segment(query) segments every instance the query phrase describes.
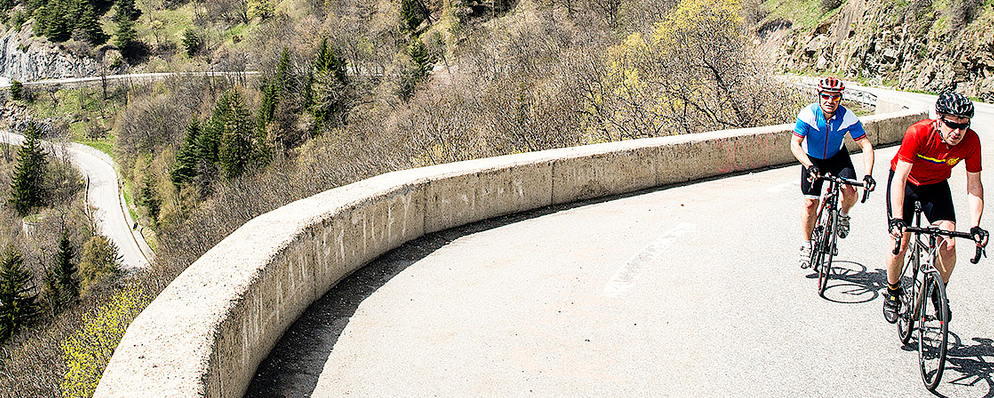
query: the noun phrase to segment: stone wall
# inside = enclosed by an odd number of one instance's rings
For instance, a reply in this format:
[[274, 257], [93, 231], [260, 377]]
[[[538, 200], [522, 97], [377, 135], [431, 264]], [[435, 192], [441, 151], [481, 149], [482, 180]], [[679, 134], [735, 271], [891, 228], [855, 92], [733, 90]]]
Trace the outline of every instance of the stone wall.
[[[288, 327], [310, 304], [343, 278], [386, 252], [422, 235], [497, 216], [553, 205], [797, 162], [788, 150], [793, 124], [619, 142], [504, 156], [388, 173], [331, 190], [289, 204], [249, 221], [197, 260], [159, 295], [131, 324], [104, 373], [94, 397], [242, 397], [256, 369]], [[899, 142], [907, 126], [927, 116], [923, 112], [907, 110], [863, 118], [872, 143], [879, 144]]]

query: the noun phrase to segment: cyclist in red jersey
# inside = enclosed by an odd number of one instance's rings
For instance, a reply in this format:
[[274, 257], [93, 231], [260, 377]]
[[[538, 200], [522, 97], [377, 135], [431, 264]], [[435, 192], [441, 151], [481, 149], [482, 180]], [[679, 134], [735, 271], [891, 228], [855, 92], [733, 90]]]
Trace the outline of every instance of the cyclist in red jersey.
[[[924, 216], [933, 225], [946, 230], [955, 230], [956, 219], [948, 179], [954, 166], [963, 162], [966, 168], [968, 205], [970, 209], [970, 233], [986, 243], [987, 232], [979, 227], [983, 209], [983, 186], [981, 180], [981, 144], [977, 133], [968, 127], [975, 111], [972, 102], [962, 94], [946, 92], [941, 95], [936, 103], [937, 119], [928, 119], [915, 123], [907, 129], [900, 148], [892, 160], [887, 188], [887, 207], [890, 234], [896, 239], [903, 236], [900, 252], [895, 255], [889, 250], [886, 258], [888, 286], [883, 305], [885, 319], [891, 323], [896, 322], [901, 303], [900, 272], [910, 236], [904, 229], [912, 220], [915, 200], [921, 202]], [[939, 238], [939, 259], [935, 265], [946, 284], [949, 279], [956, 261], [954, 238]]]

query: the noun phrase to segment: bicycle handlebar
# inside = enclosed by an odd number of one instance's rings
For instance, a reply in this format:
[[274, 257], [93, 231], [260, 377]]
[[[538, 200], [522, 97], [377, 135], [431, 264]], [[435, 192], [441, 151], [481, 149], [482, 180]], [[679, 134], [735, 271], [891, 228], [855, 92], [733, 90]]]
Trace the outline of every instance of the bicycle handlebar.
[[[836, 182], [834, 183], [858, 187], [865, 187], [865, 183], [861, 181], [853, 180], [834, 176], [830, 174], [825, 174], [817, 177], [817, 180]], [[868, 197], [870, 190], [865, 189], [861, 199], [861, 203], [865, 203]]]
[[[975, 256], [969, 261], [973, 264], [977, 264], [981, 256], [987, 257], [986, 256], [985, 248], [986, 244], [980, 245], [980, 241], [976, 240], [970, 233], [964, 232], [946, 230], [933, 226], [921, 228], [922, 227], [906, 226], [904, 232], [919, 233], [931, 235], [938, 235], [956, 238], [966, 238], [978, 243]], [[895, 238], [895, 247], [892, 253], [896, 255], [900, 252], [902, 237]]]

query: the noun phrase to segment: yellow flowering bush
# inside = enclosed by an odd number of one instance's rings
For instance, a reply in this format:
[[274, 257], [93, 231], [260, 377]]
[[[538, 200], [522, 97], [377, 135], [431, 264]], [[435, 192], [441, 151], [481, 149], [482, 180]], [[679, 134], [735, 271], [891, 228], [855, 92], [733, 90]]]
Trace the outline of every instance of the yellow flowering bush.
[[742, 30], [741, 6], [738, 0], [682, 0], [646, 33], [635, 32], [606, 52], [604, 75], [592, 85], [587, 112], [595, 115], [600, 129], [611, 140], [691, 133], [720, 129], [750, 127], [770, 121], [771, 115], [779, 112], [770, 74], [766, 72], [755, 58]]
[[63, 352], [62, 357], [67, 369], [61, 384], [62, 394], [66, 398], [87, 397], [92, 396], [103, 372], [115, 348], [122, 338], [129, 323], [147, 306], [150, 299], [139, 287], [131, 287], [120, 290], [107, 304], [84, 316], [82, 327], [61, 343]]

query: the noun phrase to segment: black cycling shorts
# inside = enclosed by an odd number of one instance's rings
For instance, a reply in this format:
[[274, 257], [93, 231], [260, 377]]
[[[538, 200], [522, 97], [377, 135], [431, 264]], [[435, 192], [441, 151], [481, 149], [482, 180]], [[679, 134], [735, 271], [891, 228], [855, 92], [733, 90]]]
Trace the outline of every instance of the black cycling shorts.
[[[907, 180], [905, 187], [905, 193], [902, 217], [906, 225], [912, 225], [914, 213], [914, 201], [921, 201], [922, 211], [929, 225], [941, 220], [956, 221], [951, 191], [947, 180], [938, 183], [918, 186]], [[895, 174], [895, 170], [890, 170], [887, 186], [886, 197], [887, 213], [888, 219], [892, 218], [891, 183]]]
[[[849, 154], [847, 148], [843, 148], [837, 154], [827, 159], [819, 159], [809, 156], [810, 160], [818, 167], [821, 174], [829, 173], [835, 176], [855, 180], [856, 176], [855, 170]], [[808, 168], [802, 165], [801, 172], [801, 191], [804, 196], [811, 199], [818, 199], [821, 194], [823, 180], [819, 180], [813, 183], [808, 181]]]

